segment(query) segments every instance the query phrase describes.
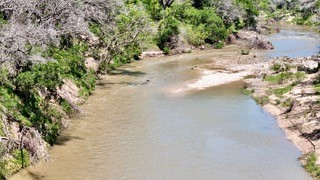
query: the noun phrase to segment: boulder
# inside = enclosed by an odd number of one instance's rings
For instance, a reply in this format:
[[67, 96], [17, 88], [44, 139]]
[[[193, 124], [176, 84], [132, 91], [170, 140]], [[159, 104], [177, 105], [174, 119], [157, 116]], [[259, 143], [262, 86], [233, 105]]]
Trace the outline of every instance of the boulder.
[[84, 100], [80, 95], [80, 91], [79, 87], [77, 87], [75, 83], [72, 81], [68, 79], [64, 79], [63, 81], [63, 85], [59, 88], [58, 87], [57, 92], [58, 96], [66, 100], [72, 105], [82, 104], [84, 101]]
[[142, 52], [140, 58], [154, 57], [163, 56], [164, 56], [164, 55], [163, 51], [157, 50], [159, 51], [148, 51]]
[[299, 71], [303, 71], [308, 74], [313, 74], [318, 72], [320, 68], [320, 64], [319, 62], [311, 61], [306, 61], [301, 64], [303, 65], [299, 65], [297, 69]]
[[229, 34], [231, 35], [228, 35], [227, 39], [226, 43], [227, 41], [227, 44], [236, 44], [237, 42], [236, 36], [233, 34]]
[[240, 30], [237, 34], [238, 39], [243, 40], [248, 42], [248, 44], [249, 48], [258, 49], [274, 49], [274, 47], [271, 42], [268, 41], [263, 38], [262, 37], [262, 36], [257, 33], [258, 32], [245, 30]]
[[85, 62], [85, 66], [89, 69], [91, 69], [95, 72], [97, 72], [99, 67], [99, 64], [94, 58], [90, 57], [86, 59]]
[[257, 37], [256, 39], [251, 40], [251, 48], [258, 49], [263, 49], [267, 50], [270, 49], [274, 49], [274, 48], [273, 44], [269, 41], [265, 40], [261, 38]]
[[258, 33], [254, 31], [240, 30], [239, 32], [238, 30], [237, 36], [239, 39], [244, 40], [249, 40], [254, 39], [260, 35]]

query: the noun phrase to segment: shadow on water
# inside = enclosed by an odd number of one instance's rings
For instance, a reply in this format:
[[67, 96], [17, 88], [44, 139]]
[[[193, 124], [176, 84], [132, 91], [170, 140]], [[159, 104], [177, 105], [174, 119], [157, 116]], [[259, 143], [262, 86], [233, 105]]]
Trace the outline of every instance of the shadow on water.
[[146, 73], [141, 71], [131, 71], [123, 69], [117, 69], [113, 71], [109, 74], [112, 75], [124, 75], [137, 77], [141, 76], [146, 75]]
[[117, 83], [111, 82], [105, 82], [99, 81], [97, 84], [97, 86], [104, 87], [104, 88], [108, 88], [108, 86], [117, 85], [115, 84], [122, 85], [130, 85], [133, 83], [131, 82], [127, 82], [123, 81], [118, 83], [117, 81]]
[[85, 139], [77, 136], [62, 135], [64, 136], [59, 137], [56, 143], [54, 144], [60, 146], [65, 146], [68, 141], [75, 140], [83, 140]]
[[27, 170], [29, 176], [33, 178], [31, 179], [37, 180], [41, 180], [45, 178], [45, 176], [40, 174], [41, 173], [37, 173]]

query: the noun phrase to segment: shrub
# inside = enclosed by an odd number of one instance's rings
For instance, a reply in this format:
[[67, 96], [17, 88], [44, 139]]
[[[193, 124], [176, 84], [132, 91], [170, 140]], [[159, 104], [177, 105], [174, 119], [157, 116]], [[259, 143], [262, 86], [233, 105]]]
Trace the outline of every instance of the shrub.
[[250, 53], [250, 49], [241, 49], [240, 54], [243, 55], [249, 55]]
[[189, 43], [194, 46], [200, 46], [204, 44], [205, 44], [205, 39], [207, 38], [208, 34], [205, 29], [205, 25], [203, 24], [202, 24], [198, 26], [190, 26], [192, 25], [187, 26], [186, 31], [186, 36], [188, 43]]
[[152, 19], [157, 21], [161, 20], [163, 16], [162, 15], [162, 10], [163, 10], [158, 1], [159, 0], [141, 0], [145, 6], [146, 9], [148, 13], [148, 15], [149, 13]]
[[158, 33], [157, 38], [156, 37], [158, 47], [162, 50], [169, 49], [171, 49], [175, 47], [174, 37], [178, 35], [179, 33], [179, 24], [178, 20], [174, 17], [170, 15], [165, 18], [165, 19], [161, 21], [158, 29]]
[[219, 49], [221, 49], [224, 45], [224, 43], [222, 42], [218, 42], [214, 43], [214, 48]]
[[186, 17], [185, 22], [192, 25], [196, 27], [201, 26], [203, 26], [207, 36], [204, 41], [207, 43], [213, 44], [220, 41], [220, 40], [224, 40], [227, 36], [227, 29], [226, 29], [222, 19], [215, 13], [213, 9], [207, 8], [199, 10], [192, 7], [187, 9], [186, 10], [184, 16]]
[[316, 160], [317, 162], [317, 157], [315, 153], [311, 153], [313, 154], [309, 154], [305, 165], [304, 166], [304, 167], [311, 175], [317, 179], [319, 179], [320, 177], [320, 167], [317, 165]]

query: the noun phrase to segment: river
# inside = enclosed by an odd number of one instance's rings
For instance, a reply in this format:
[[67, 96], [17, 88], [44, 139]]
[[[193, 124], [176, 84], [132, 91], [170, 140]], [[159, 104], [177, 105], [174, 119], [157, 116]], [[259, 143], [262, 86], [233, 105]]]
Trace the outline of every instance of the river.
[[[242, 82], [237, 82], [201, 90], [193, 90], [182, 93], [172, 93], [172, 89], [176, 88], [180, 84], [200, 77], [200, 73], [190, 69], [196, 65], [209, 63], [211, 57], [224, 53], [237, 51], [237, 47], [228, 47], [221, 50], [211, 50], [168, 57], [146, 59], [129, 64], [119, 69], [117, 74], [103, 77], [93, 94], [81, 108], [86, 112], [86, 116], [72, 118], [69, 129], [62, 134], [57, 144], [50, 150], [51, 162], [32, 167], [15, 175], [11, 179], [105, 179], [291, 179], [310, 179], [298, 160], [301, 153], [292, 143], [287, 140], [282, 130], [278, 128], [276, 120], [270, 114], [266, 112], [249, 97], [241, 94]], [[279, 50], [269, 51], [269, 56], [278, 56], [281, 46], [286, 47], [279, 42]], [[282, 36], [279, 34], [268, 37], [273, 41], [279, 41]], [[286, 36], [298, 31], [285, 30]], [[309, 33], [305, 32], [305, 37], [309, 38]]]

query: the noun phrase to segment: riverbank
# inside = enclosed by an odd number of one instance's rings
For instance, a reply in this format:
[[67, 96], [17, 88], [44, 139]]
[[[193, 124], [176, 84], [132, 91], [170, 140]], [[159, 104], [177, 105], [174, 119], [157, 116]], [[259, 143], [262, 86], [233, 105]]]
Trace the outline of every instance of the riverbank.
[[[319, 162], [320, 150], [319, 130], [320, 126], [319, 121], [320, 115], [319, 110], [320, 106], [319, 87], [319, 80], [320, 56], [313, 56], [315, 57], [303, 58], [295, 58], [291, 59], [287, 58], [280, 58], [272, 59], [268, 64], [270, 70], [261, 70], [257, 73], [263, 76], [259, 77], [249, 78], [245, 80], [248, 84], [247, 91], [250, 92], [252, 97], [265, 109], [273, 115], [277, 120], [280, 128], [284, 130], [288, 139], [298, 146], [303, 153], [303, 155], [300, 159], [307, 169], [314, 177], [319, 178], [320, 175], [317, 166], [319, 167], [320, 161]], [[312, 168], [308, 168], [307, 164], [311, 162], [311, 156], [315, 156], [317, 160]]]
[[[284, 57], [276, 58], [264, 58], [263, 53], [256, 51], [251, 52], [250, 55], [240, 55], [236, 51], [227, 55], [223, 55], [211, 59], [212, 63], [197, 66], [198, 70], [202, 72], [202, 77], [195, 81], [187, 83], [188, 88], [184, 88], [186, 91], [206, 88], [242, 80], [246, 82], [245, 90], [242, 91], [250, 96], [267, 111], [277, 119], [279, 127], [286, 133], [287, 139], [291, 141], [302, 151], [303, 155], [300, 160], [309, 172], [315, 177], [320, 177], [317, 170], [319, 165], [320, 147], [319, 132], [320, 124], [318, 120], [320, 117], [319, 109], [320, 109], [319, 83], [320, 77], [319, 73], [320, 63], [320, 56], [293, 58]], [[318, 159], [312, 168], [305, 166], [314, 160], [314, 156]], [[175, 93], [180, 93], [180, 90]]]

